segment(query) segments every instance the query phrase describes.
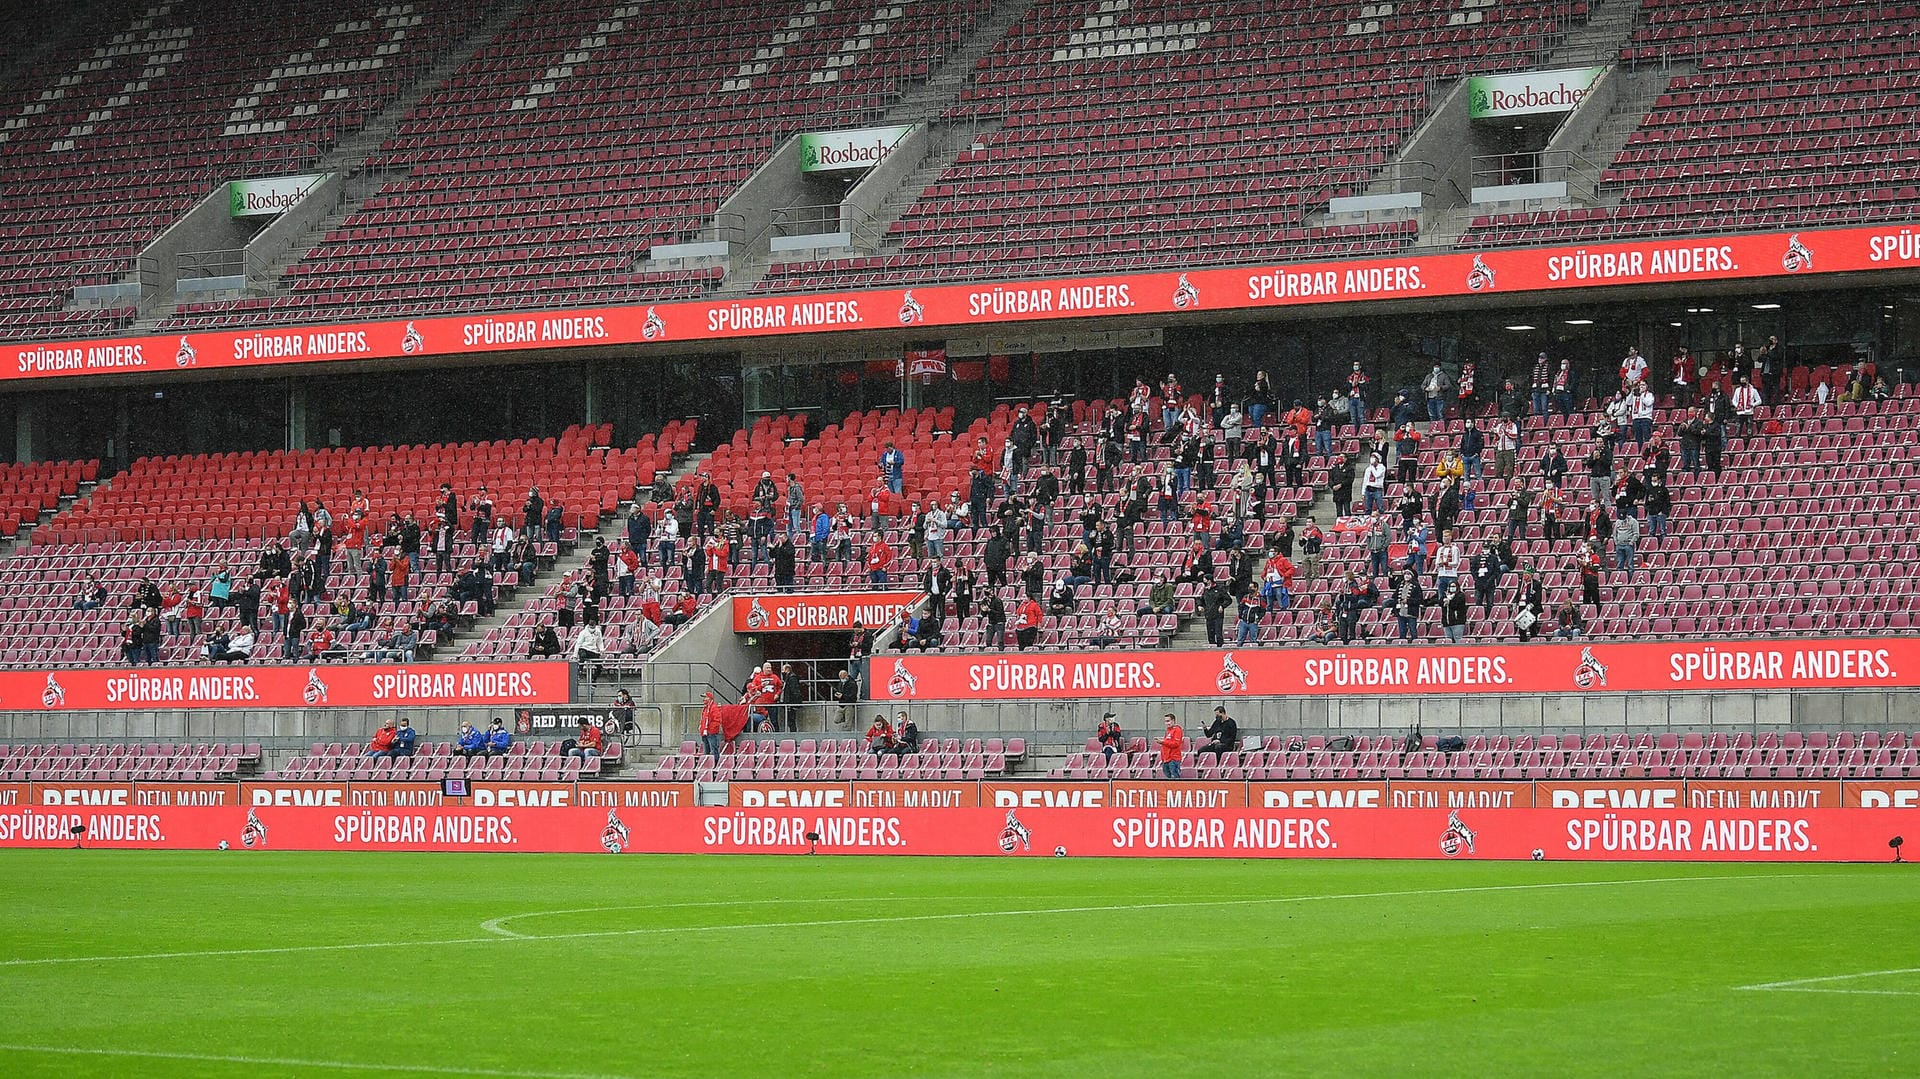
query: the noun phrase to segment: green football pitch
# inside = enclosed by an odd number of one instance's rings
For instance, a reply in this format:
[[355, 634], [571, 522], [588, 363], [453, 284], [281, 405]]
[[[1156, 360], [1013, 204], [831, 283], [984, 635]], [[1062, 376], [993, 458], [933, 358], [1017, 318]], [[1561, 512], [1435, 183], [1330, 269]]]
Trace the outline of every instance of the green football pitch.
[[1914, 1076], [1920, 1066], [1920, 868], [1872, 866], [817, 858], [14, 851], [0, 852], [0, 1076], [1004, 1076], [1371, 1075], [1556, 1076]]

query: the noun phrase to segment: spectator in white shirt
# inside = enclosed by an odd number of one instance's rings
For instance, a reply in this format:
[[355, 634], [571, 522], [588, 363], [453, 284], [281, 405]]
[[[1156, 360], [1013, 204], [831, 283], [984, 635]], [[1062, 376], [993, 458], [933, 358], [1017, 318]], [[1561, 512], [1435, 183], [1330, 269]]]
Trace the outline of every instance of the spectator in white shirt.
[[1639, 353], [1636, 347], [1630, 347], [1620, 366], [1620, 375], [1623, 388], [1629, 388], [1645, 380], [1648, 368], [1646, 361]]
[[1643, 381], [1633, 390], [1629, 391], [1628, 401], [1633, 431], [1636, 445], [1645, 445], [1653, 436], [1653, 421], [1656, 403], [1655, 396]]
[[1387, 469], [1379, 454], [1373, 454], [1363, 476], [1363, 512], [1370, 514], [1386, 509], [1385, 488]]
[[1749, 377], [1742, 375], [1734, 390], [1731, 399], [1736, 425], [1742, 435], [1750, 434], [1753, 428], [1756, 412], [1763, 402], [1760, 390], [1750, 382]]

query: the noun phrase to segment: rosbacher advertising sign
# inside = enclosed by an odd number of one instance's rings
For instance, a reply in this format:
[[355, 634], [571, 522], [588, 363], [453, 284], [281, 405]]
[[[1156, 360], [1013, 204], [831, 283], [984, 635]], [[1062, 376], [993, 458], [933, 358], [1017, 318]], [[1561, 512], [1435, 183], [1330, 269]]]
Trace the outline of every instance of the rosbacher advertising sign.
[[801, 172], [806, 173], [870, 168], [880, 162], [910, 130], [910, 126], [892, 126], [880, 128], [827, 132], [805, 133], [800, 136]]
[[1475, 119], [1494, 118], [1570, 111], [1580, 102], [1606, 69], [1596, 66], [1493, 76], [1472, 77], [1469, 81], [1470, 116]]
[[231, 216], [236, 218], [279, 215], [297, 203], [330, 174], [303, 175], [232, 181], [229, 186]]

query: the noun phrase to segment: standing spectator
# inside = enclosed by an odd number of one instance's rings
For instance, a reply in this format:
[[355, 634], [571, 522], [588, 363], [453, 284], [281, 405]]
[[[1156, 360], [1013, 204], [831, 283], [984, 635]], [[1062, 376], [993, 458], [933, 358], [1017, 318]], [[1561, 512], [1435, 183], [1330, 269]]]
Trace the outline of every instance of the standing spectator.
[[815, 505], [809, 542], [810, 561], [816, 566], [824, 565], [827, 561], [828, 546], [833, 530], [833, 517], [821, 505]]
[[843, 668], [835, 685], [834, 700], [837, 706], [835, 726], [841, 729], [851, 729], [861, 700], [859, 681], [854, 677], [850, 668]]
[[1369, 558], [1370, 574], [1375, 577], [1384, 577], [1388, 575], [1389, 554], [1391, 543], [1390, 529], [1387, 519], [1384, 515], [1375, 513], [1370, 521], [1366, 541]]
[[1232, 604], [1232, 596], [1223, 582], [1211, 581], [1204, 589], [1200, 598], [1200, 604], [1205, 622], [1207, 644], [1217, 647], [1224, 646], [1224, 617], [1226, 609]]
[[1604, 565], [1600, 555], [1599, 540], [1590, 540], [1581, 546], [1578, 558], [1578, 570], [1582, 587], [1582, 602], [1593, 607], [1597, 615], [1602, 605], [1602, 599], [1600, 591], [1600, 576]]
[[1380, 455], [1375, 453], [1370, 459], [1363, 476], [1363, 512], [1370, 515], [1385, 509], [1385, 490], [1387, 469]]
[[1484, 454], [1486, 442], [1485, 435], [1472, 417], [1466, 417], [1459, 449], [1464, 468], [1463, 480], [1476, 480], [1482, 475]]
[[1468, 616], [1468, 607], [1465, 595], [1455, 579], [1449, 579], [1442, 592], [1441, 609], [1441, 623], [1443, 631], [1451, 644], [1461, 643]]
[[410, 561], [404, 553], [396, 553], [387, 566], [387, 578], [393, 601], [399, 604], [406, 604], [410, 598], [410, 575], [413, 567]]
[[887, 489], [894, 495], [898, 496], [904, 493], [904, 470], [906, 466], [905, 454], [889, 439], [879, 462]]
[[1182, 765], [1184, 753], [1184, 734], [1174, 714], [1170, 712], [1164, 715], [1165, 733], [1159, 742], [1163, 777], [1170, 779], [1180, 779], [1182, 774]]
[[1573, 413], [1575, 387], [1572, 367], [1570, 359], [1562, 359], [1554, 376], [1553, 389], [1553, 400], [1555, 409], [1563, 416], [1569, 416]]
[[1683, 408], [1689, 406], [1694, 378], [1694, 361], [1685, 345], [1680, 345], [1671, 363], [1671, 384], [1676, 405]]
[[1493, 439], [1496, 460], [1495, 467], [1495, 475], [1500, 478], [1511, 477], [1514, 473], [1516, 456], [1519, 444], [1520, 432], [1519, 425], [1513, 417], [1503, 416], [1493, 423]]
[[931, 563], [923, 575], [923, 589], [928, 597], [929, 617], [936, 623], [943, 622], [946, 616], [946, 605], [954, 587], [953, 575], [945, 566], [942, 561], [936, 558]]
[[770, 560], [772, 565], [775, 586], [782, 591], [791, 591], [795, 585], [796, 565], [796, 550], [788, 532], [783, 529], [776, 535], [770, 551]]
[[870, 584], [883, 585], [888, 583], [888, 571], [894, 560], [894, 553], [882, 534], [876, 534], [868, 545], [865, 562]]
[[1125, 740], [1124, 732], [1115, 713], [1105, 712], [1101, 718], [1096, 730], [1096, 737], [1105, 761], [1111, 762], [1115, 754], [1124, 752]]
[[1635, 347], [1630, 346], [1625, 357], [1621, 363], [1619, 371], [1622, 388], [1630, 390], [1635, 384], [1644, 381], [1648, 371], [1648, 364]]
[[1356, 429], [1365, 427], [1367, 414], [1366, 401], [1370, 379], [1363, 371], [1359, 362], [1355, 361], [1347, 377], [1349, 420]]
[[1625, 574], [1627, 581], [1632, 582], [1638, 543], [1640, 535], [1640, 524], [1636, 516], [1627, 514], [1619, 517], [1614, 527], [1613, 538], [1617, 567]]
[[1259, 594], [1250, 590], [1239, 597], [1237, 609], [1237, 624], [1236, 643], [1243, 645], [1257, 643], [1260, 622], [1264, 614], [1264, 608]]
[[1667, 535], [1668, 527], [1668, 518], [1672, 510], [1672, 495], [1663, 478], [1657, 474], [1650, 477], [1648, 482], [1645, 503], [1648, 519], [1647, 538], [1660, 538]]
[[786, 504], [787, 531], [796, 537], [805, 534], [805, 515], [806, 505], [804, 488], [795, 473], [789, 472], [786, 476], [785, 500]]
[[1751, 383], [1748, 376], [1742, 374], [1732, 395], [1731, 401], [1736, 430], [1740, 436], [1746, 437], [1754, 433], [1756, 413], [1763, 401], [1759, 388]]
[[701, 590], [703, 594], [718, 594], [725, 591], [726, 579], [730, 566], [728, 544], [717, 530], [709, 535], [702, 550], [704, 573]]
[[999, 587], [990, 587], [982, 607], [982, 614], [986, 625], [985, 646], [990, 649], [1003, 650], [1006, 646], [1006, 631], [1007, 613]]
[[1447, 402], [1448, 392], [1452, 387], [1452, 381], [1439, 363], [1435, 363], [1430, 372], [1423, 381], [1422, 390], [1425, 396], [1427, 415], [1430, 422], [1437, 423], [1444, 419]]
[[1547, 352], [1541, 352], [1537, 356], [1532, 369], [1530, 388], [1532, 415], [1544, 418], [1548, 413], [1549, 400], [1552, 384], [1552, 367]]
[[1399, 572], [1392, 585], [1393, 610], [1397, 621], [1398, 635], [1401, 640], [1412, 641], [1418, 638], [1418, 624], [1425, 598], [1419, 582], [1418, 574], [1410, 567]]
[[1023, 651], [1036, 645], [1040, 625], [1043, 615], [1041, 606], [1037, 599], [1030, 595], [1022, 599], [1017, 608], [1016, 642], [1019, 649]]

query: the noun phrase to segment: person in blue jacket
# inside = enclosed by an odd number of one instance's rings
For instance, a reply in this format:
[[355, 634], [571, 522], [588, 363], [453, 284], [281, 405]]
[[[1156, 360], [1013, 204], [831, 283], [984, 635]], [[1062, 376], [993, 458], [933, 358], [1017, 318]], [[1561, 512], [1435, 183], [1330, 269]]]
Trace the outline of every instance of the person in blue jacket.
[[413, 756], [417, 743], [417, 731], [411, 727], [410, 721], [403, 717], [398, 720], [397, 728], [389, 752], [393, 758]]
[[502, 719], [495, 717], [492, 721], [487, 735], [486, 750], [489, 756], [498, 756], [505, 755], [512, 743], [512, 735], [505, 727]]
[[471, 724], [463, 722], [460, 731], [458, 743], [458, 752], [463, 756], [469, 758], [478, 755], [484, 756], [486, 752], [487, 736]]

